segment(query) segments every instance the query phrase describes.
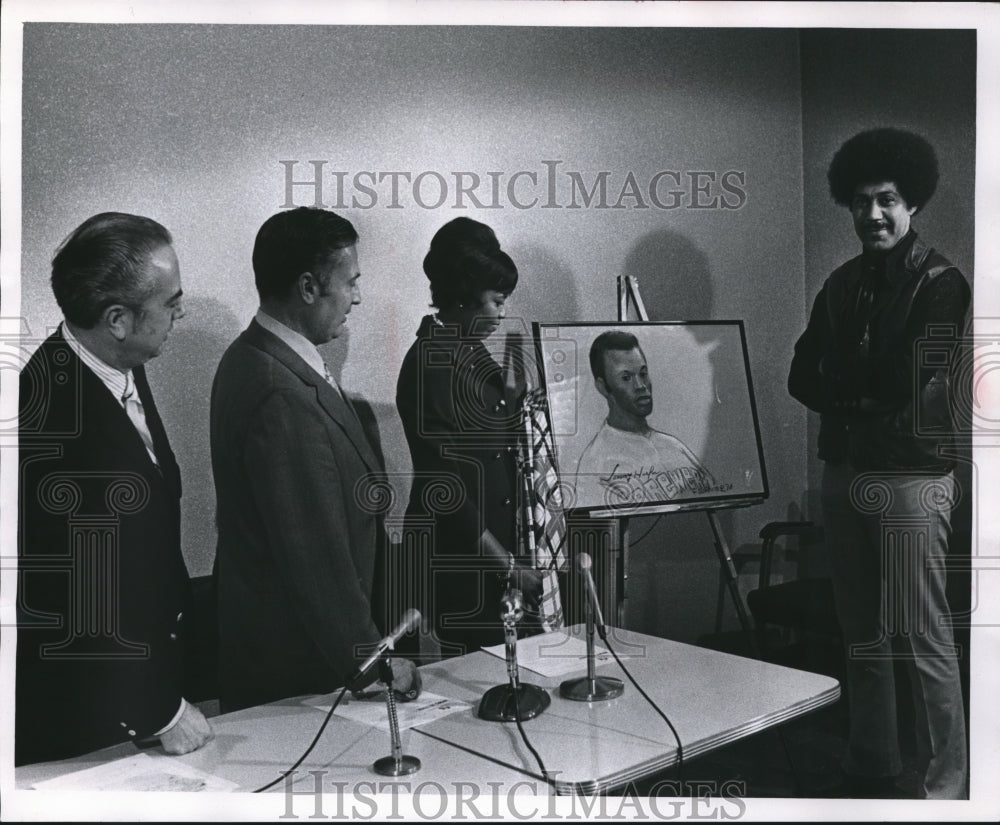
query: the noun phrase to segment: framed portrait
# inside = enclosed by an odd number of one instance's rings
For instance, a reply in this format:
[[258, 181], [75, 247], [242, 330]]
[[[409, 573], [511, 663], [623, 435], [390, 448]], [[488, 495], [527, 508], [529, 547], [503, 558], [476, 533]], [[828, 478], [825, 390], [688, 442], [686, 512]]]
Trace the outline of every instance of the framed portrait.
[[533, 333], [541, 380], [545, 389], [564, 504], [567, 510], [624, 514], [735, 506], [757, 502], [769, 494], [743, 322], [734, 320], [660, 323], [619, 323], [533, 324]]

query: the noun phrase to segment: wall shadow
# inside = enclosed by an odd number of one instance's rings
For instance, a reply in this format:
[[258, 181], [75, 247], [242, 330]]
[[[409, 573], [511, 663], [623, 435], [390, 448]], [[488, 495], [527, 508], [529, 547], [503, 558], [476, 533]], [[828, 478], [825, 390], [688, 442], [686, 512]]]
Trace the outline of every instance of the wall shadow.
[[651, 232], [640, 238], [627, 255], [622, 270], [622, 275], [635, 277], [650, 320], [662, 322], [671, 321], [701, 320], [712, 318], [714, 294], [707, 254], [685, 235], [673, 229], [662, 229]]
[[150, 362], [147, 368], [155, 398], [181, 470], [183, 488], [182, 509], [182, 549], [191, 576], [207, 575], [212, 571], [216, 540], [215, 517], [215, 496], [210, 454], [209, 425], [211, 387], [218, 364], [224, 352], [245, 327], [228, 306], [215, 298], [200, 296], [184, 296], [185, 318], [176, 325], [161, 356]]
[[[724, 616], [735, 617], [735, 610], [720, 586], [719, 565], [707, 516], [699, 511], [633, 519], [632, 531], [635, 541], [630, 550], [629, 627], [688, 642], [719, 629]], [[634, 277], [650, 322], [715, 320], [715, 285], [707, 253], [682, 232], [665, 228], [645, 234], [626, 255], [621, 275]], [[733, 374], [713, 350], [709, 355], [714, 398], [708, 414], [706, 446], [700, 458], [709, 469], [727, 464], [727, 446], [720, 423], [725, 402], [742, 390], [743, 374]], [[733, 540], [734, 526], [733, 511], [722, 507], [713, 511], [728, 542]], [[713, 338], [710, 330], [694, 325], [691, 333], [699, 344], [708, 344]], [[655, 370], [654, 353], [646, 354], [651, 366]]]
[[581, 321], [578, 277], [560, 257], [548, 248], [535, 245], [513, 245], [508, 251], [519, 270], [519, 281], [511, 301], [509, 317], [519, 317], [525, 320], [529, 329], [532, 321], [547, 323], [569, 323]]

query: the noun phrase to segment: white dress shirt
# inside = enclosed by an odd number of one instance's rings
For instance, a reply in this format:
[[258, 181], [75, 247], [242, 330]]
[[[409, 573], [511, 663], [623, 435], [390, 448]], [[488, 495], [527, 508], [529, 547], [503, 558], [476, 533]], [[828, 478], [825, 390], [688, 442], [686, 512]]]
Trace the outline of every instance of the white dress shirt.
[[62, 328], [63, 337], [85, 365], [99, 378], [126, 412], [139, 434], [153, 463], [158, 466], [158, 461], [153, 446], [153, 441], [135, 385], [131, 369], [124, 372], [107, 364], [89, 350], [74, 336], [67, 324], [63, 323]]
[[330, 374], [326, 364], [315, 345], [301, 334], [265, 313], [263, 309], [258, 309], [254, 320], [268, 331], [275, 335], [292, 349], [300, 357], [321, 377], [343, 395], [339, 386]]

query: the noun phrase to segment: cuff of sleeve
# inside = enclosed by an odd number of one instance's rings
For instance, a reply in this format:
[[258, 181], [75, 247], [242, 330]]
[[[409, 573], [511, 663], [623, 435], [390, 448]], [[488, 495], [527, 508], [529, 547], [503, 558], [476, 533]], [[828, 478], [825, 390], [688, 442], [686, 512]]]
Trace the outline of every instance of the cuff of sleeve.
[[177, 711], [169, 723], [165, 726], [153, 734], [153, 736], [161, 736], [173, 728], [179, 721], [188, 706], [187, 700], [182, 697]]

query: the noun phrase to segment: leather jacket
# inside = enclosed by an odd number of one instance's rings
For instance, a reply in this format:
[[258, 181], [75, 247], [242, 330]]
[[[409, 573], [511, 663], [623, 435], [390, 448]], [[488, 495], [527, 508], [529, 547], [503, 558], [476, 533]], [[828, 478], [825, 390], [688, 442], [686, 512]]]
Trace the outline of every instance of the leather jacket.
[[[863, 252], [831, 273], [813, 304], [807, 328], [797, 342], [788, 380], [789, 394], [821, 415], [819, 458], [836, 463], [848, 457], [856, 470], [903, 470], [944, 473], [954, 468], [955, 365], [961, 357], [961, 341], [972, 293], [965, 278], [954, 265], [920, 240], [912, 229], [888, 254], [879, 258]], [[866, 280], [872, 298], [865, 305]]]

